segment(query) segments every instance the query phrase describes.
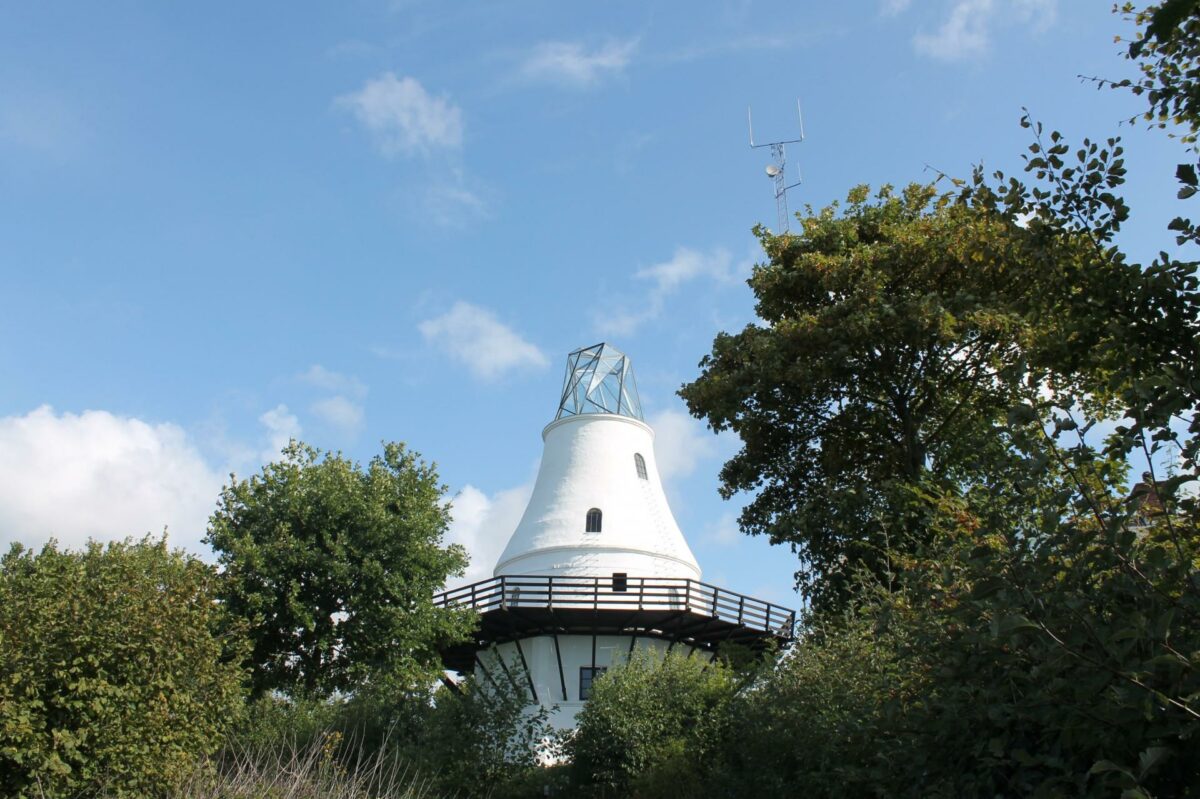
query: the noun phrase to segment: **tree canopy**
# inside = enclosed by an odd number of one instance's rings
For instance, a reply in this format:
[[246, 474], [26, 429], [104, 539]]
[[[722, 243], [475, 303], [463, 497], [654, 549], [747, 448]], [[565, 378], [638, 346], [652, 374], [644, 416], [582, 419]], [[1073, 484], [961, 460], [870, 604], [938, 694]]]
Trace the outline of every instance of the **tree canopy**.
[[758, 232], [768, 258], [749, 278], [760, 320], [736, 334], [719, 334], [698, 378], [680, 391], [691, 411], [717, 430], [733, 429], [744, 446], [721, 470], [723, 494], [754, 493], [740, 520], [744, 530], [792, 545], [801, 558], [800, 587], [818, 600], [840, 596], [853, 569], [865, 564], [879, 572], [890, 547], [912, 547], [924, 540], [912, 489], [928, 478], [950, 486], [986, 481], [1007, 454], [996, 433], [1010, 407], [1068, 375], [1050, 367], [1065, 336], [1078, 348], [1089, 334], [1050, 306], [1069, 283], [1099, 284], [1093, 248], [1080, 236], [1051, 237], [986, 204], [957, 201], [930, 186], [912, 185], [899, 194], [884, 186], [872, 199], [864, 186], [851, 191], [845, 208], [835, 205], [803, 217], [799, 235]]
[[374, 686], [404, 692], [426, 684], [440, 671], [439, 646], [466, 634], [474, 620], [464, 612], [434, 607], [431, 597], [451, 575], [461, 574], [467, 560], [462, 547], [442, 545], [449, 513], [435, 469], [399, 443], [391, 443], [364, 468], [342, 457], [294, 442], [284, 450], [282, 460], [265, 466], [260, 474], [224, 487], [207, 538], [224, 570], [220, 596], [230, 611], [247, 621], [253, 648], [251, 662], [255, 692], [274, 690], [322, 695]]

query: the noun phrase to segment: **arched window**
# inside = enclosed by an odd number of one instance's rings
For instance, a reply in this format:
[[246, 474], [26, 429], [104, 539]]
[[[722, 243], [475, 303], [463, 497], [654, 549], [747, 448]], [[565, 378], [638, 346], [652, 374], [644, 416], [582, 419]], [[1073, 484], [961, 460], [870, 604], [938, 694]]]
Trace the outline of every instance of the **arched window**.
[[601, 532], [602, 520], [602, 514], [600, 510], [596, 508], [592, 508], [587, 512], [585, 532], [594, 533]]
[[648, 480], [648, 475], [644, 458], [640, 453], [635, 453], [634, 457], [637, 474], [640, 479]]

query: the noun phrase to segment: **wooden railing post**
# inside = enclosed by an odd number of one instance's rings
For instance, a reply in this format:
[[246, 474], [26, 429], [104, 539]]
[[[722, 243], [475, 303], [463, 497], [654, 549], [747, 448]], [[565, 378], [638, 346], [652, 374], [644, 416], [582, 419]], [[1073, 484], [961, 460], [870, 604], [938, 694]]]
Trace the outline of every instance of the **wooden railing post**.
[[501, 601], [500, 606], [502, 610], [508, 610], [508, 598], [506, 576], [500, 576], [500, 587]]
[[547, 600], [547, 608], [551, 608], [553, 605], [553, 589], [554, 579], [553, 575], [548, 577]]
[[593, 610], [597, 612], [598, 608], [599, 582], [600, 578], [597, 576], [593, 578]]
[[743, 618], [745, 598], [744, 596], [739, 596], [739, 606], [738, 613], [737, 622], [739, 626], [743, 624]]

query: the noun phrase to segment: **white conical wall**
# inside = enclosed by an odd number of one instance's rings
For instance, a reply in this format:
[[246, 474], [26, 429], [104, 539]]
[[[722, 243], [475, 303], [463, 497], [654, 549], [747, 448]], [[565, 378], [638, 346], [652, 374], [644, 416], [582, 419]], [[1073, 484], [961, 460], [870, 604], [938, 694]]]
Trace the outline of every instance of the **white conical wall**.
[[[652, 429], [640, 420], [620, 414], [586, 413], [558, 419], [543, 430], [544, 452], [530, 502], [494, 570], [495, 575], [609, 576], [618, 572], [638, 577], [700, 578], [700, 569], [670, 510], [660, 481], [654, 453]], [[600, 531], [588, 532], [588, 513], [600, 510]], [[645, 470], [639, 469], [639, 456]]]

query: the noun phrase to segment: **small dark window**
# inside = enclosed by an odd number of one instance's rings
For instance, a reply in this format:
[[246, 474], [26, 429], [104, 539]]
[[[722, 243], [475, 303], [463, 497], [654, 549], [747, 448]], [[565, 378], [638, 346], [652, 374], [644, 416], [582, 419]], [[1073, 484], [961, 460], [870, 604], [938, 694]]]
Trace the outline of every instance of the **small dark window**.
[[587, 511], [585, 532], [594, 533], [601, 532], [602, 522], [602, 512], [598, 509], [594, 508]]
[[644, 480], [648, 480], [648, 475], [644, 458], [640, 453], [635, 453], [634, 457], [636, 470], [638, 477]]
[[594, 679], [606, 672], [607, 667], [581, 667], [580, 672], [580, 682], [579, 697], [582, 702], [590, 699], [592, 687]]
[[612, 590], [615, 592], [626, 592], [628, 588], [628, 580], [627, 573], [613, 573], [612, 578]]

